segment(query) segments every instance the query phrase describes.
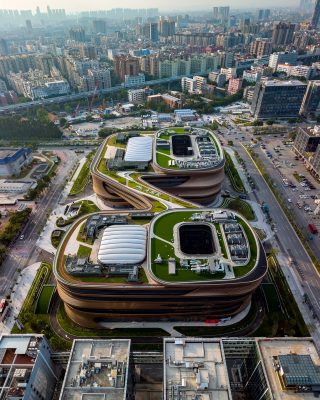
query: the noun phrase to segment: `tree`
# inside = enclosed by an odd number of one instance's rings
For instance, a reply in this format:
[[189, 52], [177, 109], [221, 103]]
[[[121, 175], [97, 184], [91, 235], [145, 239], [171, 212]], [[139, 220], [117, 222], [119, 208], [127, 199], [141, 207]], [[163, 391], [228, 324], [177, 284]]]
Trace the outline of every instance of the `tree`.
[[272, 126], [274, 124], [274, 120], [267, 120], [266, 123], [267, 125]]
[[103, 128], [99, 130], [98, 135], [101, 138], [105, 138], [109, 136], [116, 131], [112, 128], [110, 128], [106, 127], [108, 128]]
[[61, 117], [59, 121], [60, 125], [60, 126], [64, 127], [66, 125], [67, 121], [63, 116], [62, 119]]

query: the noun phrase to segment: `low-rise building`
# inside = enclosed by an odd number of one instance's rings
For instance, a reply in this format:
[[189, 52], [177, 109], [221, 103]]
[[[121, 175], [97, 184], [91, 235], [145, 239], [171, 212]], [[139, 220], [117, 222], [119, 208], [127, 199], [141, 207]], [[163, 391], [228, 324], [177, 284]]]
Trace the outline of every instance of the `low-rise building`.
[[128, 100], [130, 103], [137, 104], [143, 104], [145, 101], [146, 97], [146, 93], [145, 89], [136, 89], [132, 90], [128, 90]]
[[32, 150], [28, 148], [22, 148], [18, 149], [14, 148], [0, 148], [0, 177], [19, 175], [22, 169], [28, 166], [32, 161]]
[[152, 95], [147, 97], [147, 101], [153, 103], [159, 103], [162, 101], [168, 106], [173, 109], [180, 108], [182, 104], [181, 99], [178, 98], [169, 94], [155, 94], [157, 95]]

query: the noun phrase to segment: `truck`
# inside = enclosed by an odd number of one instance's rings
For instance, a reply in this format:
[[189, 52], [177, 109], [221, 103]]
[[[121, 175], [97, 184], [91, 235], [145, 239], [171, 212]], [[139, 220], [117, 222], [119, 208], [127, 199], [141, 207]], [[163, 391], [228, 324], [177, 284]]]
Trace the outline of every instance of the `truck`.
[[308, 226], [308, 230], [314, 235], [318, 233], [318, 231], [315, 225], [311, 223], [309, 223]]

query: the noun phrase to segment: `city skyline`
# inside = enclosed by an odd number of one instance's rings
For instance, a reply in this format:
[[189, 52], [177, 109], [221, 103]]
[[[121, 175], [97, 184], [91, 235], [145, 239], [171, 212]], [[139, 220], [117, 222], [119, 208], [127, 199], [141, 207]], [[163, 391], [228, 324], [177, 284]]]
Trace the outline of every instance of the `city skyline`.
[[141, 0], [135, 3], [134, 7], [129, 0], [124, 0], [120, 1], [114, 0], [109, 1], [107, 5], [101, 0], [95, 0], [94, 5], [84, 0], [80, 0], [72, 4], [72, 2], [67, 4], [62, 0], [56, 0], [48, 2], [47, 0], [16, 0], [10, 3], [10, 9], [32, 9], [34, 12], [39, 5], [41, 11], [46, 11], [48, 5], [52, 8], [63, 8], [70, 12], [107, 9], [115, 8], [144, 8], [157, 7], [161, 10], [175, 11], [180, 10], [191, 10], [193, 11], [211, 8], [215, 6], [221, 6], [228, 5], [233, 8], [237, 9], [250, 8], [273, 7], [287, 7], [285, 6], [296, 7], [299, 5], [299, 1], [281, 0], [281, 2], [274, 0], [267, 0], [263, 6], [257, 5], [256, 0], [244, 0], [246, 1], [232, 0], [228, 1], [222, 0], [211, 1], [203, 0], [195, 5], [193, 2], [186, 2], [182, 0], [177, 0], [172, 8], [172, 2], [169, 0], [154, 0], [151, 4], [145, 0]]

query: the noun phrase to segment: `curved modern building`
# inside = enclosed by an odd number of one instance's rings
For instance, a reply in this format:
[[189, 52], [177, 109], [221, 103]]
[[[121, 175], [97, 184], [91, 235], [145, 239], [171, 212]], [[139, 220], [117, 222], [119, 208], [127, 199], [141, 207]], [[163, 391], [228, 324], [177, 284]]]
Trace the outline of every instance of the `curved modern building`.
[[58, 292], [63, 302], [68, 316], [77, 324], [91, 328], [102, 328], [105, 322], [116, 321], [138, 321], [179, 320], [200, 321], [233, 317], [246, 308], [250, 303], [253, 292], [257, 289], [267, 271], [267, 260], [262, 244], [249, 224], [240, 215], [230, 211], [219, 209], [182, 209], [162, 212], [154, 217], [146, 224], [146, 213], [114, 212], [102, 212], [83, 217], [74, 223], [65, 236], [58, 249], [54, 266]]
[[124, 172], [128, 171], [135, 172], [134, 177], [135, 182], [139, 182], [142, 188], [146, 185], [153, 188], [157, 192], [165, 193], [196, 204], [207, 205], [212, 203], [220, 191], [224, 176], [224, 167], [225, 161], [222, 147], [212, 131], [206, 129], [188, 128], [170, 128], [161, 130], [155, 133], [151, 132], [149, 134], [133, 132], [125, 134], [121, 133], [110, 136], [100, 148], [92, 164], [91, 169], [94, 190], [105, 202], [113, 207], [121, 208], [131, 206], [138, 209], [150, 208], [149, 193], [131, 185], [124, 178]]

